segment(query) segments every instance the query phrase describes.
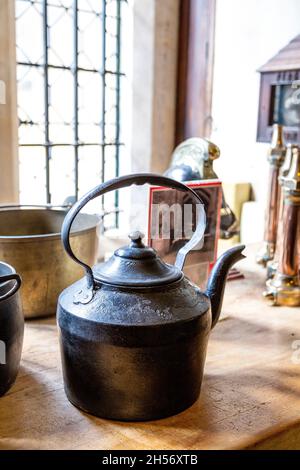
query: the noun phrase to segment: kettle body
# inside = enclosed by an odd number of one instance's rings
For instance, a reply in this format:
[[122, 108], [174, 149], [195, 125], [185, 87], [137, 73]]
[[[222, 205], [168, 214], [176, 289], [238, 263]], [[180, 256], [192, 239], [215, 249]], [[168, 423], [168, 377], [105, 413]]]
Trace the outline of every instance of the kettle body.
[[175, 414], [191, 405], [199, 397], [208, 338], [211, 327], [211, 314], [209, 301], [196, 286], [192, 285], [185, 277], [168, 287], [130, 291], [115, 287], [103, 286], [96, 293], [88, 307], [73, 303], [70, 311], [73, 294], [83, 287], [84, 279], [78, 282], [59, 296], [58, 317], [65, 389], [67, 396], [72, 403], [85, 411], [97, 416], [121, 420], [147, 420], [160, 418]]
[[178, 253], [175, 266], [164, 263], [153, 249], [144, 245], [140, 231], [130, 235], [130, 245], [117, 250], [110, 260], [91, 268], [77, 259], [70, 247], [69, 236], [72, 223], [78, 212], [89, 200], [112, 189], [117, 189], [132, 184], [150, 183], [188, 191], [199, 201], [199, 196], [184, 184], [168, 178], [150, 174], [142, 174], [117, 178], [101, 185], [93, 190], [76, 203], [67, 215], [62, 228], [62, 237], [65, 248], [72, 258], [85, 268], [87, 276], [63, 291], [58, 300], [57, 315], [65, 391], [70, 402], [84, 411], [103, 418], [130, 421], [141, 421], [161, 418], [178, 413], [193, 404], [199, 397], [210, 329], [217, 321], [220, 311], [226, 275], [231, 264], [241, 258], [242, 246], [235, 249], [216, 263], [205, 294], [183, 274], [182, 269], [188, 250], [197, 245], [204, 235], [205, 223], [199, 224], [192, 238]]

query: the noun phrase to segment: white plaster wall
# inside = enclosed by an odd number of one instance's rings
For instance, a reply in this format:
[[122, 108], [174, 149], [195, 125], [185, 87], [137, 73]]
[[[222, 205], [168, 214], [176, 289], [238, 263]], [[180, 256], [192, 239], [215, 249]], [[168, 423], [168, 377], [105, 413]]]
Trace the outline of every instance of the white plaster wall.
[[256, 135], [259, 93], [259, 74], [255, 71], [274, 55], [295, 36], [300, 33], [300, 0], [217, 0], [216, 17], [215, 61], [213, 91], [213, 132], [211, 138], [221, 149], [221, 157], [214, 167], [223, 181], [230, 182], [250, 181], [253, 187], [257, 213], [257, 239], [261, 238], [267, 185], [267, 173], [268, 167], [266, 159], [267, 144], [256, 143]]
[[[174, 147], [175, 123], [177, 47], [179, 0], [133, 0], [133, 65], [132, 88], [132, 126], [131, 149], [131, 169], [132, 173], [146, 172], [161, 173], [168, 167], [169, 159]], [[140, 229], [146, 233], [148, 218], [148, 186], [134, 187], [131, 192], [131, 199], [129, 225], [130, 230]]]
[[[169, 159], [174, 147], [176, 94], [177, 44], [179, 0], [130, 0], [132, 28], [131, 36], [132, 46], [132, 56], [127, 68], [129, 85], [128, 94], [125, 98], [126, 103], [131, 110], [128, 115], [127, 144], [127, 152], [120, 164], [120, 174], [147, 172], [161, 173], [168, 167]], [[148, 186], [134, 187], [130, 190], [122, 189], [119, 196], [121, 212], [120, 219], [120, 230], [113, 232], [113, 236], [123, 237], [131, 230], [140, 229], [146, 233], [148, 218]]]

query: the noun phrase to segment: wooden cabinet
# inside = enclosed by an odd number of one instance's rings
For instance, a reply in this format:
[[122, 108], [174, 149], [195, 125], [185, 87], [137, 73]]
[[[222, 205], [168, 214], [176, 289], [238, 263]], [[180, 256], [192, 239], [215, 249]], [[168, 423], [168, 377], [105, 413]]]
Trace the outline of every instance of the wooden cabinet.
[[272, 134], [272, 126], [276, 123], [284, 125], [286, 141], [292, 143], [300, 143], [300, 34], [269, 61], [259, 69], [261, 76], [257, 135], [257, 141], [262, 142], [270, 142]]

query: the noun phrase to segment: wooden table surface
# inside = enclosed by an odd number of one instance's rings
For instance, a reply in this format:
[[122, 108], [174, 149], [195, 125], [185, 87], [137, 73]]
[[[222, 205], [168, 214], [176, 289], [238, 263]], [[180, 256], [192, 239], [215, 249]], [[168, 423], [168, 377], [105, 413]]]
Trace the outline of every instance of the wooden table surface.
[[253, 250], [248, 250], [249, 257], [239, 264], [239, 268], [245, 275], [245, 280], [230, 281], [226, 288], [222, 319], [211, 333], [201, 395], [197, 403], [187, 410], [174, 417], [145, 423], [124, 423], [98, 419], [81, 412], [69, 403], [64, 394], [55, 319], [26, 322], [23, 356], [20, 373], [15, 384], [7, 394], [0, 399], [0, 449], [183, 449], [296, 448], [300, 449], [300, 308], [269, 307], [260, 296], [264, 286], [264, 271], [254, 264]]

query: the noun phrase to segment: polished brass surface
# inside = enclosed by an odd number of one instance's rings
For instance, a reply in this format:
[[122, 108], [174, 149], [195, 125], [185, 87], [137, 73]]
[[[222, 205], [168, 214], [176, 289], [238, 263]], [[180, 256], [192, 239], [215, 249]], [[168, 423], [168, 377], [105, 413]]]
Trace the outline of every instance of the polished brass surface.
[[274, 124], [273, 127], [272, 139], [270, 147], [268, 154], [268, 160], [270, 164], [276, 166], [280, 168], [283, 164], [285, 159], [286, 151], [286, 145], [284, 141], [283, 130], [283, 126], [279, 124]]
[[298, 306], [300, 305], [300, 288], [299, 283], [298, 276], [285, 276], [279, 273], [275, 275], [273, 279], [269, 279], [266, 284], [267, 289], [264, 293], [265, 299], [270, 300], [273, 305]]
[[[21, 276], [23, 281], [21, 293], [25, 318], [47, 316], [55, 314], [58, 294], [67, 286], [82, 277], [82, 269], [74, 264], [64, 252], [60, 238], [61, 225], [66, 214], [64, 210], [11, 208], [11, 209], [0, 210], [0, 259], [14, 266]], [[84, 214], [79, 214], [74, 226], [71, 236], [71, 243], [74, 251], [91, 265], [95, 264], [96, 258], [97, 235], [96, 233], [98, 218], [92, 215]]]
[[259, 252], [256, 258], [257, 263], [266, 266], [268, 262], [274, 258], [275, 251], [276, 247], [277, 229], [279, 217], [279, 211], [281, 195], [281, 188], [278, 181], [280, 169], [284, 162], [286, 152], [286, 148], [283, 137], [283, 127], [276, 123], [273, 127], [273, 133], [271, 145], [268, 154], [268, 160], [270, 164], [269, 177], [268, 194], [265, 223], [264, 238], [264, 244], [262, 248]]
[[267, 290], [265, 294], [267, 298], [272, 300], [274, 304], [279, 305], [300, 306], [300, 282], [299, 278], [300, 256], [300, 150], [297, 146], [292, 149], [292, 158], [290, 168], [286, 175], [282, 176], [283, 198], [283, 205], [281, 242], [278, 246], [277, 257], [278, 255], [278, 264], [276, 272], [273, 277], [267, 281]]

